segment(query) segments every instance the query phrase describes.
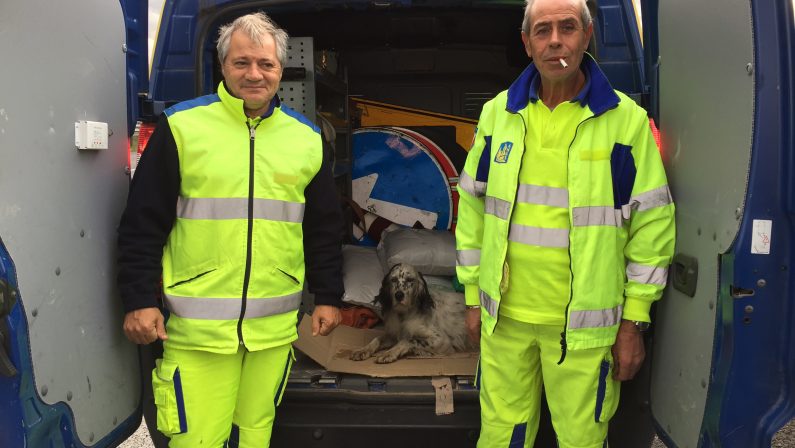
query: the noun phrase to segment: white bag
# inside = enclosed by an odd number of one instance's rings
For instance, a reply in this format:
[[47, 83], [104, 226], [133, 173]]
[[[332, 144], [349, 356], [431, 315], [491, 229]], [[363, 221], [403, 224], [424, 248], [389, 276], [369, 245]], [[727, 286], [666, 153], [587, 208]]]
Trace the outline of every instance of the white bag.
[[395, 264], [402, 263], [413, 265], [417, 271], [424, 275], [455, 276], [456, 260], [455, 238], [452, 232], [445, 230], [437, 230], [401, 228], [389, 232], [385, 232], [378, 246], [378, 256], [383, 265], [384, 272], [388, 272]]

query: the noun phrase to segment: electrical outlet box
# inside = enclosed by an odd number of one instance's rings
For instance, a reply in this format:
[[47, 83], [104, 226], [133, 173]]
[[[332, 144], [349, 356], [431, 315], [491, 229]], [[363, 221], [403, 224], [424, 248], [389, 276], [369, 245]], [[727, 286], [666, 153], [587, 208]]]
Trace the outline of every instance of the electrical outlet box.
[[108, 124], [104, 122], [99, 122], [82, 120], [75, 123], [75, 144], [78, 149], [99, 150], [108, 149]]

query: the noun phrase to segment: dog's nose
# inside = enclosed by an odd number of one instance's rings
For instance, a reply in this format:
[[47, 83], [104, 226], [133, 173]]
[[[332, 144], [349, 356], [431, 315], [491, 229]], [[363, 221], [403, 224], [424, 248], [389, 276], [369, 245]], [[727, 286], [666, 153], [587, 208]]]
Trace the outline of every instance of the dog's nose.
[[395, 294], [395, 298], [399, 301], [401, 301], [402, 300], [404, 295], [403, 292], [399, 291], [398, 290]]

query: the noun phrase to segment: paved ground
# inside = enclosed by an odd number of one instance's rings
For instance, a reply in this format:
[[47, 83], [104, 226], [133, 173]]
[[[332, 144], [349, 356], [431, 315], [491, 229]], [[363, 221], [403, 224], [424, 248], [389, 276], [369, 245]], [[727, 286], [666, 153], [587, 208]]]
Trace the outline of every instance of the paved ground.
[[[795, 419], [776, 434], [772, 441], [771, 448], [788, 448], [795, 447]], [[122, 444], [119, 448], [154, 448], [144, 422], [141, 426], [132, 437]], [[665, 444], [656, 439], [650, 448], [665, 448]]]

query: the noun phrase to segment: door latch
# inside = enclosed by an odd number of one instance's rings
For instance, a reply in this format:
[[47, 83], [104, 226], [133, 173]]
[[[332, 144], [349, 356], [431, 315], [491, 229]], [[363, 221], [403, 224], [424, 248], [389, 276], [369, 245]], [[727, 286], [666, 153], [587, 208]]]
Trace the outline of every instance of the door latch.
[[18, 372], [8, 355], [10, 340], [8, 327], [5, 319], [10, 313], [16, 301], [16, 291], [11, 290], [5, 279], [0, 279], [0, 375], [8, 377], [15, 376]]

